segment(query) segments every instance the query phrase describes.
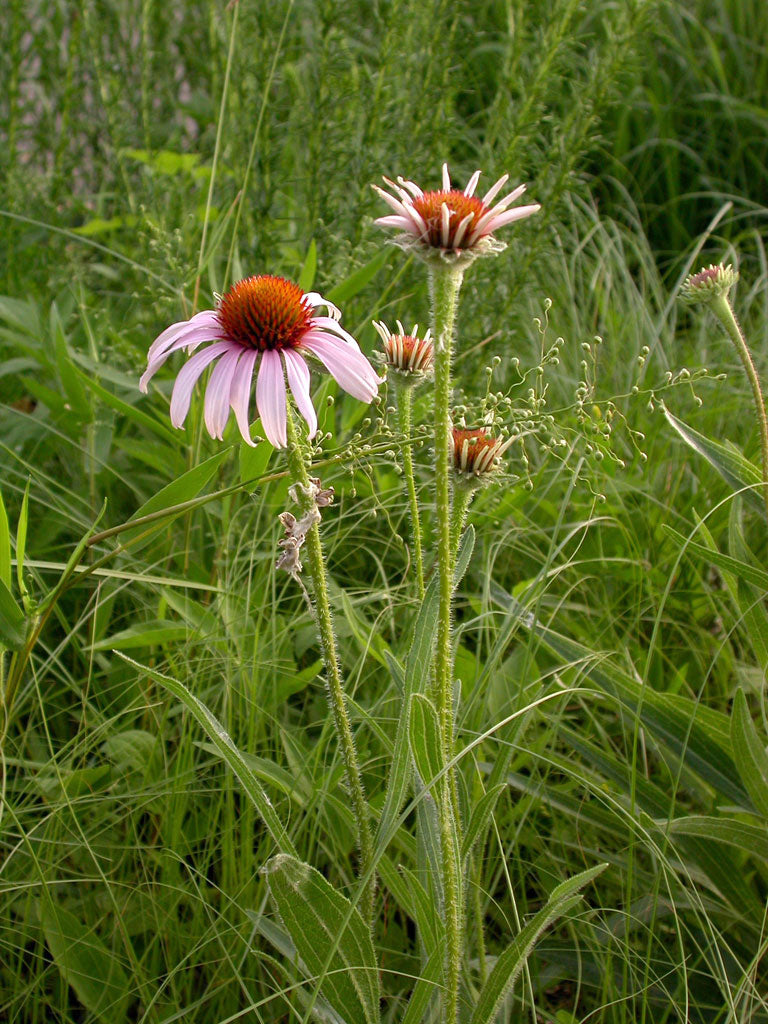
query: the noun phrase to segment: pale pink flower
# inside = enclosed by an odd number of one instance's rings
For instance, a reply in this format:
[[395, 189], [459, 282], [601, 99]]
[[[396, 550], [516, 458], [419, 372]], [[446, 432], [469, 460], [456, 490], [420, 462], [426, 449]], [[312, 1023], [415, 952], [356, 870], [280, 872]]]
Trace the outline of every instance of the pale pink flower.
[[[249, 428], [249, 405], [254, 373], [256, 377], [256, 403], [266, 437], [277, 448], [287, 447], [286, 378], [299, 411], [308, 424], [310, 438], [317, 433], [317, 418], [310, 394], [310, 373], [304, 355], [316, 356], [343, 388], [354, 397], [369, 404], [377, 394], [380, 379], [352, 336], [339, 325], [340, 311], [317, 293], [304, 293], [299, 286], [281, 277], [260, 274], [235, 283], [219, 301], [215, 310], [203, 310], [189, 320], [170, 325], [149, 348], [147, 367], [140, 381], [140, 389], [146, 393], [148, 382], [174, 351], [185, 348], [190, 354], [202, 344], [211, 343], [188, 360], [178, 373], [172, 392], [170, 409], [171, 423], [180, 429], [189, 411], [193, 390], [204, 370], [218, 359], [205, 388], [204, 421], [210, 436], [221, 439], [232, 408], [244, 441], [253, 446]], [[317, 315], [318, 308], [324, 307], [329, 315]]]
[[501, 251], [505, 245], [493, 237], [493, 232], [504, 226], [532, 215], [541, 208], [537, 203], [507, 209], [525, 193], [526, 185], [520, 185], [499, 201], [493, 202], [508, 180], [508, 174], [503, 175], [481, 199], [474, 194], [481, 172], [476, 170], [463, 192], [452, 188], [447, 164], [442, 165], [442, 190], [425, 192], [413, 182], [399, 177], [396, 182], [383, 178], [394, 195], [377, 186], [372, 186], [394, 212], [390, 215], [379, 218], [374, 222], [382, 226], [400, 229], [401, 233], [393, 241], [425, 259], [438, 259], [462, 263], [471, 261], [475, 256]]

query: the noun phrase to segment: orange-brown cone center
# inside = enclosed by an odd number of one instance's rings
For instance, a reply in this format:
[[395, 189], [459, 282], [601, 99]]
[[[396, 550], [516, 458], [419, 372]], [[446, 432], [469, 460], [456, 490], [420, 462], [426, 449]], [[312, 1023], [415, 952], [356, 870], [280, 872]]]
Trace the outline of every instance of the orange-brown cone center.
[[[473, 219], [469, 223], [458, 245], [465, 243], [479, 219], [488, 209], [480, 198], [473, 196], [467, 196], [459, 190], [427, 192], [413, 200], [413, 206], [420, 215], [426, 224], [429, 244], [437, 247], [452, 248], [457, 229], [463, 220], [471, 214]], [[443, 242], [442, 224], [442, 208], [444, 203], [449, 210], [449, 227], [447, 244]]]
[[228, 336], [245, 347], [265, 351], [296, 347], [312, 324], [312, 311], [306, 303], [305, 293], [299, 286], [281, 277], [259, 274], [236, 283], [222, 298], [217, 311], [218, 318]]

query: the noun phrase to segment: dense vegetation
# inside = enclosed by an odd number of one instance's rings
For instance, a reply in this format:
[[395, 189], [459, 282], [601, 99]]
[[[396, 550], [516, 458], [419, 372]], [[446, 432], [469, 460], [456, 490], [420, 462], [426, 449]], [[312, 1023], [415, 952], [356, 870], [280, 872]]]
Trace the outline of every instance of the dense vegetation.
[[[349, 895], [356, 864], [343, 769], [325, 698], [315, 628], [295, 582], [275, 570], [280, 512], [288, 506], [285, 464], [265, 443], [251, 453], [231, 422], [222, 445], [206, 435], [199, 402], [183, 433], [167, 422], [172, 372], [160, 373], [146, 398], [136, 387], [150, 341], [248, 273], [280, 273], [331, 297], [370, 354], [374, 319], [429, 322], [429, 299], [421, 267], [385, 243], [374, 223], [382, 205], [368, 186], [383, 174], [437, 184], [444, 159], [464, 183], [477, 166], [489, 183], [508, 170], [543, 211], [515, 228], [499, 258], [477, 261], [462, 292], [456, 403], [474, 413], [491, 387], [525, 411], [530, 387], [555, 423], [507, 452], [508, 476], [476, 498], [474, 552], [456, 598], [456, 675], [461, 681], [460, 762], [464, 808], [476, 805], [495, 765], [506, 788], [474, 849], [467, 914], [471, 936], [483, 921], [487, 956], [496, 957], [561, 881], [605, 861], [609, 867], [584, 890], [585, 900], [537, 944], [498, 1020], [767, 1022], [766, 899], [768, 892], [766, 525], [754, 484], [759, 463], [757, 426], [738, 361], [710, 318], [681, 309], [675, 294], [688, 271], [712, 260], [738, 263], [734, 301], [761, 371], [768, 344], [768, 7], [761, 0], [288, 0], [288, 2], [34, 4], [8, 0], [0, 16], [0, 577], [23, 608], [33, 633], [0, 601], [3, 653], [2, 814], [0, 818], [0, 1019], [21, 1022], [300, 1021], [309, 1015], [314, 985], [303, 980], [276, 914], [263, 870], [276, 845], [230, 769], [197, 721], [149, 674], [113, 651], [184, 683], [215, 714], [262, 784], [299, 855]], [[323, 519], [344, 675], [374, 817], [381, 811], [401, 700], [390, 657], [405, 661], [419, 603], [413, 584], [409, 521], [387, 393], [372, 412], [318, 377], [327, 443], [322, 482], [336, 488], [337, 506]], [[377, 944], [384, 1021], [401, 1022], [425, 953], [415, 931], [439, 928], [425, 871], [424, 823], [414, 811], [380, 859]], [[110, 535], [136, 513], [223, 491], [183, 514]], [[470, 942], [464, 997], [470, 1006], [480, 985], [479, 938]], [[428, 510], [430, 448], [428, 434], [414, 452]], [[98, 533], [71, 574], [64, 569], [82, 538]], [[423, 425], [429, 396], [418, 391], [414, 412]]]

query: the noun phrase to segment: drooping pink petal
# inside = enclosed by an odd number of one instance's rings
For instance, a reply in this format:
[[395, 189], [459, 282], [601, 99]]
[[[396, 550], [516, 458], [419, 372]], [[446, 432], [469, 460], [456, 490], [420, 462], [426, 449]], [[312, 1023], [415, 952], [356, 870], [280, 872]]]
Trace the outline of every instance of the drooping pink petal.
[[300, 412], [306, 421], [309, 429], [309, 439], [313, 438], [317, 432], [317, 418], [310, 394], [310, 371], [303, 357], [296, 351], [289, 349], [283, 349], [282, 354], [286, 367], [288, 383]]
[[180, 428], [183, 424], [189, 409], [192, 393], [199, 377], [210, 363], [224, 353], [236, 347], [236, 343], [229, 341], [219, 341], [193, 356], [188, 361], [180, 370], [175, 382], [171, 398], [170, 413], [171, 421], [174, 427]]
[[331, 335], [320, 332], [310, 332], [301, 339], [301, 346], [316, 355], [334, 377], [341, 387], [354, 397], [362, 401], [371, 402], [378, 392], [380, 380], [370, 363], [362, 353]]
[[222, 328], [194, 327], [182, 333], [161, 352], [148, 357], [148, 365], [139, 382], [140, 390], [146, 394], [149, 381], [162, 366], [173, 352], [183, 348], [189, 348], [190, 355], [201, 343], [208, 341], [224, 340]]
[[335, 321], [341, 320], [341, 311], [334, 304], [317, 292], [310, 292], [305, 294], [305, 300], [309, 306], [315, 309], [325, 306], [330, 317]]
[[262, 353], [257, 380], [256, 394], [257, 406], [264, 430], [270, 443], [276, 448], [285, 448], [287, 444], [286, 392], [282, 365], [278, 351], [273, 350]]
[[325, 317], [314, 317], [311, 330], [315, 330], [318, 327], [338, 335], [354, 348], [359, 350], [359, 345], [355, 338], [341, 327], [339, 323], [334, 319]]
[[157, 353], [173, 342], [180, 334], [189, 329], [200, 327], [220, 327], [214, 310], [203, 310], [188, 320], [175, 323], [164, 330], [151, 345], [148, 351], [148, 359], [150, 359]]
[[235, 415], [241, 435], [246, 443], [252, 447], [256, 446], [250, 435], [249, 412], [249, 403], [255, 362], [259, 353], [254, 349], [249, 349], [244, 352], [239, 361], [232, 379], [230, 391], [230, 403]]
[[221, 440], [229, 416], [231, 385], [238, 361], [245, 350], [238, 348], [231, 349], [224, 354], [212, 371], [206, 388], [204, 410], [204, 420], [207, 429], [212, 438]]

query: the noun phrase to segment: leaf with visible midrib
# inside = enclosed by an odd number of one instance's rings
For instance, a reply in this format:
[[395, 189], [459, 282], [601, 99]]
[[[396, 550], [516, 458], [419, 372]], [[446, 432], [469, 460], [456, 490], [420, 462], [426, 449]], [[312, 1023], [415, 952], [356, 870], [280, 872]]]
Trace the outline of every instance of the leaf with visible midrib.
[[731, 740], [735, 763], [742, 781], [757, 811], [768, 820], [768, 756], [750, 716], [743, 690], [739, 689], [736, 693], [733, 704], [731, 724]]
[[49, 902], [44, 905], [41, 912], [42, 926], [51, 955], [66, 982], [70, 985], [85, 1008], [107, 1024], [121, 1024], [126, 1018], [127, 1003], [130, 996], [130, 985], [126, 972], [91, 929], [86, 927], [70, 912]]
[[309, 978], [319, 980], [319, 990], [330, 1005], [349, 1024], [378, 1024], [380, 994], [378, 968], [370, 933], [361, 916], [348, 899], [335, 889], [316, 869], [292, 856], [281, 854], [271, 859], [265, 869], [270, 890], [284, 924], [302, 961]]

